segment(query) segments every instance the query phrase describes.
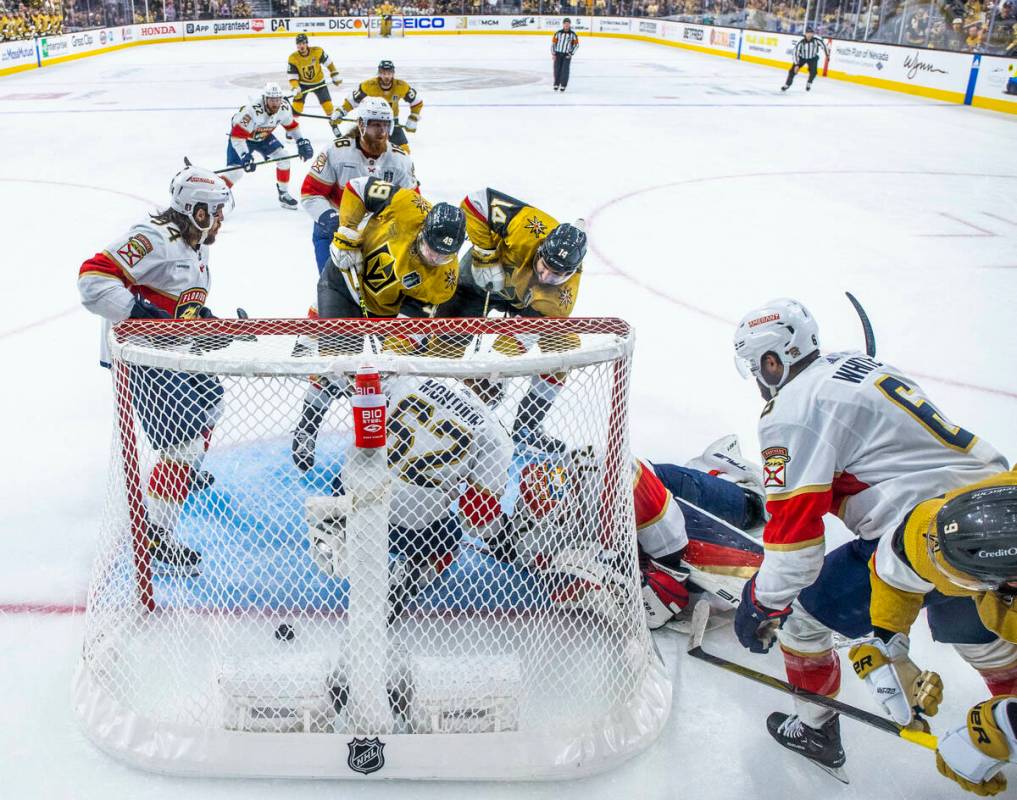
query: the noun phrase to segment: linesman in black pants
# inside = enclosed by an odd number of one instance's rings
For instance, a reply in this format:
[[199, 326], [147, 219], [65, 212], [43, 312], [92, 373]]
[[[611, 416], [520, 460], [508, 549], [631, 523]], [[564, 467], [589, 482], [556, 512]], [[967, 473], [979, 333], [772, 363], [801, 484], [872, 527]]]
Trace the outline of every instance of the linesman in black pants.
[[807, 65], [809, 70], [809, 76], [806, 87], [806, 91], [810, 90], [812, 84], [818, 73], [818, 61], [820, 47], [828, 59], [829, 53], [826, 44], [820, 39], [815, 38], [812, 29], [807, 29], [803, 38], [797, 42], [792, 53], [793, 63], [788, 73], [786, 82], [780, 91], [786, 91], [791, 85], [798, 70]]
[[571, 29], [571, 20], [566, 17], [563, 21], [563, 27], [552, 36], [552, 52], [554, 68], [554, 90], [564, 92], [568, 84], [571, 58], [578, 46], [578, 36]]

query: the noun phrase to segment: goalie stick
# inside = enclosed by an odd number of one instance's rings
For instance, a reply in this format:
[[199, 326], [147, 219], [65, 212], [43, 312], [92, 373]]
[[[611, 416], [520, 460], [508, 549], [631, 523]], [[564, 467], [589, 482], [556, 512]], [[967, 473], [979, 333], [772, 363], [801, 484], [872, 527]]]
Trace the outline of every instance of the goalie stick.
[[687, 642], [687, 651], [690, 656], [774, 689], [837, 712], [842, 715], [931, 750], [938, 749], [938, 738], [930, 733], [901, 726], [886, 718], [823, 695], [816, 694], [794, 686], [786, 681], [728, 660], [705, 651], [702, 646], [710, 611], [709, 603], [701, 599], [696, 605], [693, 614], [692, 631]]

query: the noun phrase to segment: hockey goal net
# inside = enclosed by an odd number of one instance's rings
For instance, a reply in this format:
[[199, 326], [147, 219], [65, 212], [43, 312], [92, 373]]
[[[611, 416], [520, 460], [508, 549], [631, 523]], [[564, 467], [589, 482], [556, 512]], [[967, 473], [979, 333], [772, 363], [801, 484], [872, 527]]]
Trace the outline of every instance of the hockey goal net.
[[476, 779], [570, 778], [609, 768], [651, 744], [671, 710], [671, 684], [648, 635], [639, 596], [627, 414], [633, 331], [620, 319], [489, 319], [124, 321], [110, 332], [115, 409], [106, 509], [89, 594], [83, 650], [75, 688], [76, 711], [92, 741], [124, 761], [158, 771], [200, 775]]
[[391, 15], [387, 21], [384, 16], [375, 15], [368, 18], [367, 26], [368, 38], [382, 38], [405, 37], [405, 25], [403, 16]]

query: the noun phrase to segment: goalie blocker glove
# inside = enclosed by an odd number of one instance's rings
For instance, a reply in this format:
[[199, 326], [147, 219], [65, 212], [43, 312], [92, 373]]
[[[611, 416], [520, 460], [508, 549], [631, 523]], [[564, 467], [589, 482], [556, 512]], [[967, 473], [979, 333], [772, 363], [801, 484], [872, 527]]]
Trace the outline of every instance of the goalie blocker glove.
[[689, 575], [688, 570], [667, 566], [651, 558], [644, 558], [640, 564], [642, 601], [646, 615], [648, 627], [652, 630], [658, 629], [682, 611], [689, 604], [689, 594], [685, 584]]
[[939, 772], [957, 783], [966, 790], [980, 796], [991, 796], [1006, 790], [1007, 780], [1000, 772], [1006, 763], [1013, 762], [1017, 748], [1017, 695], [1002, 695], [993, 697], [974, 706], [968, 713], [966, 724], [950, 731], [940, 738], [936, 758]]

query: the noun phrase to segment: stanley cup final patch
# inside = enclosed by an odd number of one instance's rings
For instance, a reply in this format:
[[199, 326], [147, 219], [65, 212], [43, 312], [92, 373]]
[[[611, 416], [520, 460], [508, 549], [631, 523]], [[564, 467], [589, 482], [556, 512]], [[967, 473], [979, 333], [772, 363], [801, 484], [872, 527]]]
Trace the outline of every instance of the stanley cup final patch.
[[351, 770], [367, 775], [380, 770], [384, 767], [384, 745], [378, 737], [370, 738], [355, 738], [347, 743], [349, 752], [347, 762]]
[[791, 460], [787, 447], [770, 447], [762, 450], [764, 481], [764, 487], [786, 487], [786, 465]]

